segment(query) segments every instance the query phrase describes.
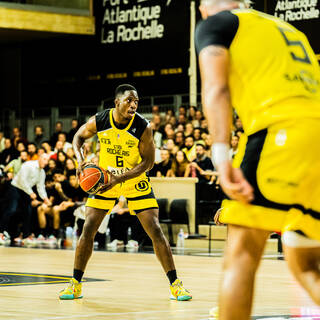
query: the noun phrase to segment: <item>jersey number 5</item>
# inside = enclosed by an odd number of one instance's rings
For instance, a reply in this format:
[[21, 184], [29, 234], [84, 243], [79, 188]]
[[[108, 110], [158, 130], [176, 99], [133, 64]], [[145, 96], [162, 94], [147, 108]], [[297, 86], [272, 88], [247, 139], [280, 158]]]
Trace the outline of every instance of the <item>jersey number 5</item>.
[[311, 64], [311, 61], [303, 44], [300, 40], [292, 41], [294, 40], [289, 40], [286, 34], [286, 33], [293, 32], [292, 30], [284, 28], [278, 27], [277, 27], [281, 34], [285, 40], [286, 44], [289, 46], [293, 46], [300, 47], [303, 52], [303, 56], [300, 57], [295, 54], [294, 52], [290, 51], [291, 57], [294, 59], [292, 60], [298, 61], [304, 63]]
[[123, 161], [123, 157], [121, 156], [116, 156], [116, 166], [119, 167], [123, 167], [124, 163]]

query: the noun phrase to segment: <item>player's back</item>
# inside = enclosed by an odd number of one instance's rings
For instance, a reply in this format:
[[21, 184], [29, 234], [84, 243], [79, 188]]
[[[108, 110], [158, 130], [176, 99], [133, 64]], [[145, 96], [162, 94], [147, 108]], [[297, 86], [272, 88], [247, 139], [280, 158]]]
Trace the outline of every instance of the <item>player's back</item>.
[[[243, 10], [239, 9], [231, 11], [224, 11], [208, 18], [204, 23], [215, 25], [222, 24], [219, 31], [221, 36], [230, 37], [231, 32], [233, 32], [229, 49], [230, 55], [230, 64], [229, 81], [232, 103], [242, 120], [246, 133], [251, 134], [265, 128], [274, 122], [290, 117], [303, 116], [320, 117], [320, 71], [317, 59], [305, 35], [286, 22], [272, 16], [250, 9]], [[301, 99], [303, 100], [298, 108], [292, 105]], [[208, 30], [215, 28], [208, 25]]]

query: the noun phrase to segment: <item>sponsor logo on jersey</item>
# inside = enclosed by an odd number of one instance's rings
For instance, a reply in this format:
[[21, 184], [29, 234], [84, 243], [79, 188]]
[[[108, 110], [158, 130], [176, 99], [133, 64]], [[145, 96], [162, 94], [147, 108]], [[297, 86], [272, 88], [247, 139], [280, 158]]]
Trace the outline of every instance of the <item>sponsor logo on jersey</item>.
[[148, 190], [149, 189], [149, 185], [147, 181], [143, 180], [140, 181], [140, 182], [135, 185], [135, 189], [138, 191], [143, 192]]
[[100, 138], [100, 142], [104, 144], [111, 144], [111, 140], [108, 138]]
[[135, 141], [131, 140], [127, 140], [129, 141], [126, 141], [126, 146], [127, 144], [128, 148], [131, 148], [135, 146]]

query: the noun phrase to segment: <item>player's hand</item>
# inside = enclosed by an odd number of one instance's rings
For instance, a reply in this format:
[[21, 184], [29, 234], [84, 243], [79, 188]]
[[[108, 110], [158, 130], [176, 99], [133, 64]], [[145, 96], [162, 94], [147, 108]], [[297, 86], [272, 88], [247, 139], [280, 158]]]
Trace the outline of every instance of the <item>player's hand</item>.
[[83, 174], [83, 170], [86, 166], [94, 164], [93, 162], [87, 162], [83, 161], [83, 162], [78, 163], [78, 168], [76, 169], [76, 173], [79, 180], [80, 174], [84, 175]]
[[221, 208], [217, 210], [214, 216], [214, 220], [215, 224], [219, 226], [224, 224], [219, 220], [222, 209], [223, 208]]
[[226, 161], [218, 166], [218, 171], [220, 179], [220, 184], [223, 190], [231, 199], [240, 201], [246, 203], [251, 202], [254, 198], [254, 190], [253, 188], [244, 177], [241, 169], [237, 168], [233, 168], [230, 161]]
[[110, 171], [106, 171], [108, 175], [108, 182], [107, 184], [103, 184], [98, 190], [97, 193], [100, 194], [105, 192], [109, 190], [115, 186], [116, 184], [120, 183], [119, 178], [118, 176], [113, 175]]

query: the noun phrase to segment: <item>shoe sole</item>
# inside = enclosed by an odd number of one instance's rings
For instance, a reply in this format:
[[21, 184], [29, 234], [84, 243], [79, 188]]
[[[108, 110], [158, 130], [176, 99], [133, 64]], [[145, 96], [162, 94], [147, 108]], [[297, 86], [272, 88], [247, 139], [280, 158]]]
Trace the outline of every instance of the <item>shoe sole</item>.
[[177, 298], [173, 296], [172, 297], [171, 295], [170, 300], [183, 301], [187, 301], [192, 299], [192, 297], [190, 296], [178, 296]]
[[58, 299], [63, 300], [72, 300], [84, 298], [82, 297], [84, 296], [74, 297], [74, 295], [70, 296], [72, 295], [63, 295], [58, 297], [60, 298]]

